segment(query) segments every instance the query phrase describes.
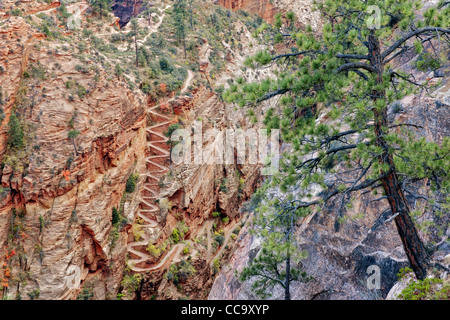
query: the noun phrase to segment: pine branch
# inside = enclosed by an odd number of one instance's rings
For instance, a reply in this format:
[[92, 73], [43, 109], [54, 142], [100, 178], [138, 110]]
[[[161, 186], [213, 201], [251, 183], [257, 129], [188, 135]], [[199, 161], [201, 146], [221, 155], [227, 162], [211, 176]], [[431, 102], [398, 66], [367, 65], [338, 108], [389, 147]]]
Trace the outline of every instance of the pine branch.
[[263, 102], [272, 98], [276, 96], [284, 94], [290, 91], [290, 89], [280, 89], [278, 90], [267, 94], [261, 98], [257, 100], [257, 103]]
[[427, 27], [419, 29], [410, 32], [406, 35], [397, 41], [387, 49], [381, 55], [383, 60], [392, 53], [404, 43], [411, 38], [427, 32], [436, 32], [449, 33], [450, 35], [450, 29], [446, 29], [438, 27]]
[[368, 64], [360, 62], [354, 62], [350, 63], [347, 63], [342, 65], [338, 68], [336, 72], [338, 73], [340, 72], [353, 70], [362, 69], [366, 70], [370, 72], [375, 72], [375, 68], [372, 66]]

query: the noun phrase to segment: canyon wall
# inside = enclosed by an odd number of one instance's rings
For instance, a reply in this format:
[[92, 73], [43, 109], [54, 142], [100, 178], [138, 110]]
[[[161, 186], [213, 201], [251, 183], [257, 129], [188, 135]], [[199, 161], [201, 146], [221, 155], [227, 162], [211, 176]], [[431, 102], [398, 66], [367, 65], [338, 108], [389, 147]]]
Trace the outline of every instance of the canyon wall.
[[297, 22], [300, 27], [305, 27], [310, 24], [313, 30], [320, 31], [320, 15], [314, 10], [313, 1], [311, 0], [214, 0], [219, 5], [231, 10], [242, 10], [249, 13], [256, 14], [269, 23], [273, 23], [275, 15], [279, 13], [283, 14], [289, 11], [292, 11], [296, 13]]
[[[31, 30], [24, 18], [12, 16], [2, 22], [0, 64], [2, 68], [0, 83], [2, 90], [4, 118], [0, 128], [0, 157], [3, 164], [1, 169], [0, 238], [2, 245], [1, 261], [13, 271], [8, 278], [4, 273], [3, 292], [10, 298], [27, 298], [38, 296], [42, 299], [75, 299], [83, 285], [89, 285], [99, 299], [115, 296], [123, 274], [128, 228], [125, 224], [113, 238], [111, 218], [113, 208], [126, 207], [125, 214], [132, 213], [139, 203], [133, 194], [124, 194], [126, 182], [131, 173], [141, 170], [146, 145], [145, 118], [146, 96], [133, 94], [123, 81], [110, 77], [102, 66], [93, 61], [80, 61], [60, 42], [48, 39], [45, 35]], [[24, 146], [16, 149], [8, 145], [9, 120], [13, 111], [18, 116], [24, 135]], [[41, 10], [50, 9], [45, 3]], [[38, 10], [35, 5], [31, 15]]]

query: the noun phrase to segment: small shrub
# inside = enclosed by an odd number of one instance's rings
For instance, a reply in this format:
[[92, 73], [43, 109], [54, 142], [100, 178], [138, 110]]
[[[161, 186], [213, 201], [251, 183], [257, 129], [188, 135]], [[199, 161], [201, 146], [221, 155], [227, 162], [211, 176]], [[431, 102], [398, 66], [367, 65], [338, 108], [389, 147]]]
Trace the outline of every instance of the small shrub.
[[68, 134], [68, 138], [71, 139], [75, 139], [81, 132], [77, 130], [70, 130]]
[[168, 60], [164, 57], [162, 57], [159, 61], [159, 65], [161, 70], [167, 73], [171, 73], [174, 69], [174, 68]]
[[172, 232], [171, 238], [174, 244], [175, 242], [175, 244], [179, 243], [180, 239], [180, 233], [178, 229], [176, 228], [174, 228]]
[[215, 258], [213, 262], [213, 270], [214, 274], [218, 273], [220, 270], [220, 262], [219, 258]]
[[135, 191], [136, 185], [137, 182], [139, 178], [139, 174], [137, 173], [135, 174], [131, 174], [128, 179], [126, 183], [126, 186], [125, 191], [128, 193], [132, 193]]
[[77, 94], [81, 100], [82, 98], [83, 100], [83, 98], [87, 93], [87, 92], [86, 88], [81, 85], [78, 85], [77, 90]]
[[12, 148], [18, 149], [24, 147], [24, 134], [21, 122], [15, 112], [12, 112], [10, 118], [9, 122], [8, 141], [8, 145], [11, 149]]
[[38, 289], [36, 289], [32, 291], [28, 293], [27, 293], [30, 298], [30, 300], [34, 300], [39, 298], [40, 292], [40, 290]]
[[226, 178], [224, 178], [221, 183], [220, 185], [220, 189], [223, 193], [227, 193], [228, 192], [227, 183], [228, 179]]
[[211, 216], [212, 214], [212, 218], [213, 216], [215, 218], [220, 216], [221, 215], [220, 212], [215, 211], [217, 212], [212, 212]]
[[89, 300], [94, 296], [93, 291], [92, 289], [87, 288], [83, 288], [83, 289], [77, 297], [77, 300]]

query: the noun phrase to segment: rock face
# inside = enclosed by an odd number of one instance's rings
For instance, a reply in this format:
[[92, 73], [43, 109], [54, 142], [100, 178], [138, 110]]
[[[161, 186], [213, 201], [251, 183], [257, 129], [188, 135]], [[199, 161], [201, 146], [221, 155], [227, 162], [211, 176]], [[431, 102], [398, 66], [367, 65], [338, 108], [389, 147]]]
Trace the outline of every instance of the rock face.
[[[21, 16], [2, 21], [0, 64], [3, 70], [0, 74], [0, 83], [6, 103], [2, 106], [5, 116], [0, 128], [0, 158], [4, 164], [1, 171], [0, 238], [2, 244], [1, 263], [6, 261], [12, 270], [6, 294], [10, 297], [30, 298], [27, 293], [39, 291], [40, 299], [75, 299], [83, 286], [89, 286], [99, 300], [115, 296], [123, 273], [127, 239], [127, 225], [112, 237], [111, 210], [120, 206], [127, 179], [133, 171], [139, 171], [144, 157], [146, 138], [144, 127], [146, 98], [132, 93], [122, 81], [109, 77], [102, 67], [91, 61], [78, 61], [71, 53], [61, 49], [61, 44], [55, 41], [39, 42], [46, 36], [32, 31]], [[19, 150], [8, 149], [7, 144], [8, 121], [12, 110], [20, 117], [25, 135], [25, 146]], [[138, 203], [134, 195], [128, 195], [123, 203], [126, 215], [133, 211]], [[17, 254], [11, 259], [4, 258], [11, 249]]]
[[313, 8], [313, 0], [235, 0], [215, 0], [217, 4], [223, 6], [228, 9], [235, 10], [242, 10], [254, 14], [256, 14], [269, 23], [273, 23], [275, 15], [278, 13], [284, 13], [290, 11], [296, 12], [297, 22], [304, 27], [308, 25], [312, 26], [313, 30], [319, 30], [320, 22], [320, 16]]
[[[11, 17], [10, 22], [7, 27], [0, 30], [0, 37], [2, 44], [0, 55], [1, 96], [2, 106], [3, 124], [8, 122], [12, 107], [15, 101], [19, 84], [22, 74], [25, 69], [30, 53], [31, 44], [39, 35], [33, 34], [29, 27], [22, 18]], [[6, 151], [7, 130], [7, 126], [2, 125], [0, 128], [0, 159]]]

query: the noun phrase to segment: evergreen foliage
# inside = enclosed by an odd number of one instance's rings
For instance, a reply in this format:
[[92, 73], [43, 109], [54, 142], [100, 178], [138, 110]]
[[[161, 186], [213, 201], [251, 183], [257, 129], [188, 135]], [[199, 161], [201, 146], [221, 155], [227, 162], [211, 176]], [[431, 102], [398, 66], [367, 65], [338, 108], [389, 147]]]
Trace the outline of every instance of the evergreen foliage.
[[102, 17], [106, 17], [111, 10], [111, 0], [88, 0], [89, 5], [90, 4], [93, 13]]
[[307, 282], [313, 278], [308, 276], [302, 268], [301, 260], [307, 258], [308, 253], [303, 250], [299, 250], [298, 246], [293, 235], [296, 227], [296, 221], [300, 216], [304, 216], [308, 213], [308, 209], [303, 208], [294, 212], [287, 210], [276, 210], [266, 206], [262, 206], [257, 209], [253, 232], [263, 239], [261, 249], [257, 256], [244, 268], [240, 275], [240, 281], [245, 281], [253, 278], [252, 289], [258, 297], [264, 299], [272, 296], [273, 289], [277, 285], [281, 286], [284, 290], [284, 296], [285, 300], [290, 300], [291, 296], [290, 291], [290, 282], [297, 281]]

